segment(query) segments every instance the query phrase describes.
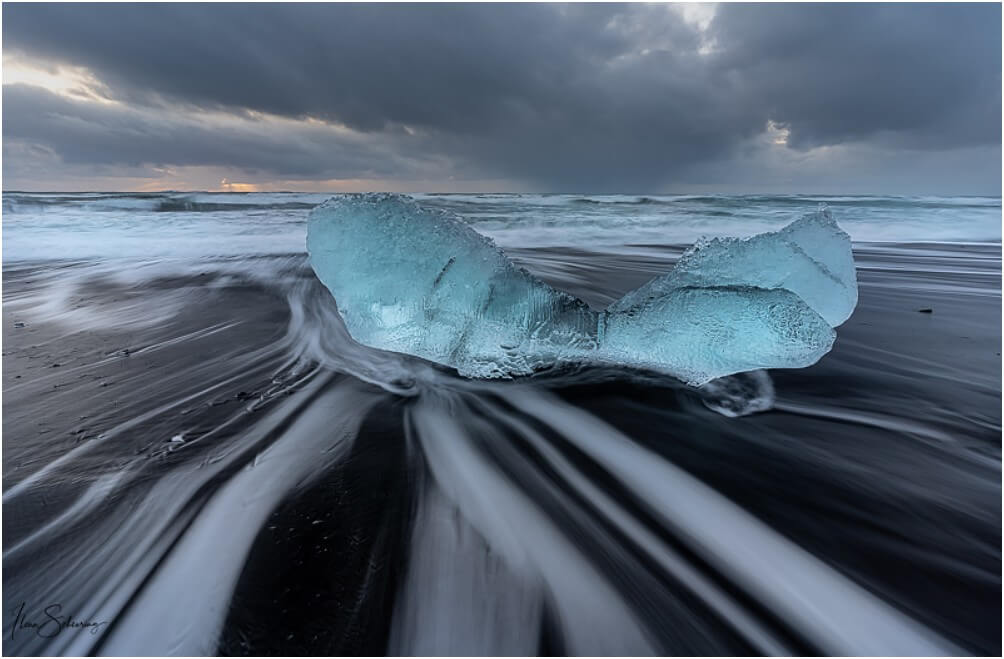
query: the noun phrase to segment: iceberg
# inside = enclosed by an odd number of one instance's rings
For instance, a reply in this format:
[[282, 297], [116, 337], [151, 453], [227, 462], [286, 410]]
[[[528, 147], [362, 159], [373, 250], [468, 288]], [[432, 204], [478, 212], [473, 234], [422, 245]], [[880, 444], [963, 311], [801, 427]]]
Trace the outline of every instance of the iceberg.
[[510, 261], [498, 246], [450, 212], [421, 206], [409, 197], [393, 194], [359, 194], [334, 197], [312, 210], [308, 222], [307, 247], [314, 273], [332, 294], [351, 337], [373, 348], [405, 353], [456, 368], [461, 375], [478, 379], [523, 376], [556, 364], [589, 362], [647, 369], [666, 373], [695, 386], [726, 375], [768, 368], [794, 368], [812, 365], [831, 349], [836, 327], [851, 315], [858, 297], [850, 240], [824, 208], [780, 230], [743, 239], [703, 239], [687, 251], [672, 270], [631, 292], [604, 311], [593, 311], [581, 300], [553, 288]]

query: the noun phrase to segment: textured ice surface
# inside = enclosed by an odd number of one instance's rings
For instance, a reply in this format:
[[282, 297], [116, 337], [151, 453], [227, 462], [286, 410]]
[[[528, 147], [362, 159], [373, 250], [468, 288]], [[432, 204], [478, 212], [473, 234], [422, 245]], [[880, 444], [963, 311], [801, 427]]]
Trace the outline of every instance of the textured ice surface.
[[331, 291], [350, 334], [359, 342], [377, 348], [406, 353], [455, 367], [460, 374], [473, 377], [506, 377], [526, 374], [557, 363], [586, 361], [647, 368], [668, 373], [693, 385], [722, 376], [762, 368], [804, 367], [815, 362], [829, 350], [835, 337], [832, 327], [846, 320], [856, 304], [857, 290], [850, 241], [825, 210], [811, 214], [781, 230], [748, 238], [703, 240], [686, 252], [673, 270], [630, 293], [603, 312], [591, 311], [585, 303], [544, 283], [512, 263], [494, 243], [448, 212], [423, 207], [406, 196], [387, 194], [338, 196], [315, 208], [309, 218], [307, 243], [311, 264], [320, 281]]
[[687, 251], [671, 271], [626, 295], [607, 310], [613, 312], [640, 307], [679, 288], [740, 287], [754, 287], [764, 289], [783, 289], [793, 292], [833, 327], [838, 326], [850, 316], [857, 302], [857, 290], [854, 265], [848, 236], [835, 224], [827, 209], [816, 212], [776, 232], [760, 234], [745, 239], [731, 238], [702, 239]]

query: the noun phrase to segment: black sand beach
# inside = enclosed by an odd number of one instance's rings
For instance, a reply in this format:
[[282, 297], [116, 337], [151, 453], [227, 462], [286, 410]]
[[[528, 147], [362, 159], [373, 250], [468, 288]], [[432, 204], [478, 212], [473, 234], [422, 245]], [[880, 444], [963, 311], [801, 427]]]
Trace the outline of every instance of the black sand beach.
[[[15, 611], [24, 602], [21, 626], [4, 616], [4, 653], [168, 653], [175, 650], [224, 654], [566, 653], [582, 650], [563, 594], [539, 595], [540, 583], [484, 542], [491, 528], [459, 521], [449, 536], [425, 537], [420, 530], [462, 512], [442, 498], [447, 481], [422, 425], [428, 399], [449, 399], [451, 422], [514, 494], [534, 502], [534, 518], [546, 520], [546, 527], [571, 541], [593, 574], [605, 584], [585, 582], [579, 587], [624, 607], [627, 627], [609, 621], [608, 650], [649, 650], [665, 654], [751, 654], [779, 648], [802, 654], [868, 647], [868, 631], [840, 627], [834, 638], [810, 620], [795, 623], [774, 606], [772, 594], [695, 548], [684, 527], [668, 524], [624, 479], [571, 442], [555, 419], [581, 412], [704, 483], [828, 567], [836, 577], [889, 606], [920, 636], [974, 654], [1000, 654], [1000, 246], [899, 245], [858, 246], [860, 303], [833, 350], [815, 367], [770, 373], [777, 391], [773, 411], [732, 419], [707, 410], [701, 393], [661, 377], [593, 370], [543, 375], [518, 382], [448, 386], [452, 376], [439, 370], [434, 390], [413, 386], [401, 396], [326, 367], [316, 356], [329, 300], [300, 257], [266, 260], [247, 271], [240, 267], [123, 281], [86, 263], [9, 263], [3, 270], [4, 612]], [[608, 256], [529, 250], [513, 256], [555, 285], [600, 304], [645, 279], [647, 267], [666, 267], [656, 259], [617, 272]], [[95, 633], [66, 627], [49, 639], [22, 625], [56, 602], [75, 619], [102, 623]], [[535, 544], [549, 554], [561, 550], [533, 529], [544, 522], [528, 519], [511, 540], [535, 557]], [[450, 598], [412, 605], [415, 588], [437, 573]], [[519, 406], [528, 390], [554, 402], [551, 423]], [[721, 601], [708, 597], [708, 587], [741, 609], [757, 633], [724, 616]], [[443, 569], [426, 565], [428, 551], [454, 558]], [[483, 582], [482, 565], [496, 564], [497, 581]], [[589, 476], [590, 488], [575, 485], [571, 472]], [[668, 570], [665, 555], [688, 567]]]

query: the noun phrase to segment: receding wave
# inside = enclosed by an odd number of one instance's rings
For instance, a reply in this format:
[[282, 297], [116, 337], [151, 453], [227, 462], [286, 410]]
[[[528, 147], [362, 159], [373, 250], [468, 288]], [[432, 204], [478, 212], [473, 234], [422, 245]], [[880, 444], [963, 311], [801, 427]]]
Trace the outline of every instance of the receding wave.
[[[999, 315], [1000, 252], [948, 247], [909, 252], [872, 249], [860, 257], [863, 303], [830, 356], [811, 370], [757, 373], [695, 389], [659, 373], [577, 365], [510, 382], [470, 381], [428, 361], [358, 345], [348, 334], [333, 300], [300, 254], [212, 261], [7, 263], [4, 270], [5, 348], [4, 607], [35, 620], [35, 601], [58, 602], [78, 620], [104, 623], [94, 632], [39, 636], [5, 618], [5, 650], [12, 654], [250, 654], [417, 655], [652, 654], [909, 655], [1000, 654], [1000, 459], [999, 370], [988, 368], [984, 349], [994, 343], [971, 314]], [[596, 253], [524, 252], [524, 263], [562, 289], [610, 283], [631, 289]], [[973, 350], [925, 351], [918, 326], [957, 319], [976, 343]], [[904, 260], [926, 275], [904, 275]], [[935, 314], [916, 314], [922, 300]]]
[[[282, 205], [320, 203], [327, 195], [283, 193], [226, 194], [172, 191], [160, 194], [4, 194], [3, 230], [3, 566], [4, 652], [11, 655], [631, 655], [990, 655], [1001, 654], [1001, 285], [1000, 200], [948, 199], [897, 206], [884, 197], [845, 199], [836, 216], [852, 237], [859, 301], [830, 352], [811, 368], [744, 372], [694, 387], [663, 373], [611, 364], [558, 363], [511, 380], [471, 380], [434, 361], [359, 344], [342, 321], [342, 311], [368, 308], [335, 298], [314, 275], [304, 252], [307, 210]], [[422, 204], [462, 214], [534, 277], [601, 310], [667, 272], [699, 235], [773, 232], [816, 206], [820, 198], [674, 196], [668, 204], [575, 203], [585, 195], [422, 195]], [[402, 260], [386, 253], [392, 241], [368, 235], [351, 255], [377, 276]], [[478, 282], [448, 260], [430, 278], [459, 295]], [[52, 604], [88, 627], [54, 630], [44, 611]], [[430, 321], [456, 313], [449, 307], [428, 307]]]

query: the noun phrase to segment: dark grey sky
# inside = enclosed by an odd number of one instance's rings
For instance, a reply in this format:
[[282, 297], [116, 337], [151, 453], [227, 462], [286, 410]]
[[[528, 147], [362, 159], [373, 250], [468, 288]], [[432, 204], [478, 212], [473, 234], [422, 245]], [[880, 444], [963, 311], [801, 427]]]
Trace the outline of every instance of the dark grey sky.
[[3, 171], [5, 189], [112, 189], [219, 188], [222, 180], [264, 189], [506, 190], [648, 192], [686, 190], [1001, 194], [1001, 8], [999, 4], [475, 5], [290, 5], [240, 4], [110, 5], [4, 4]]

